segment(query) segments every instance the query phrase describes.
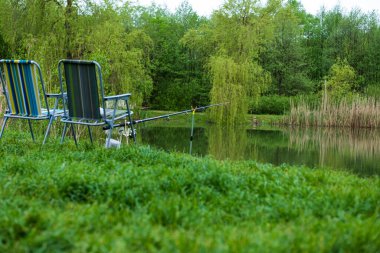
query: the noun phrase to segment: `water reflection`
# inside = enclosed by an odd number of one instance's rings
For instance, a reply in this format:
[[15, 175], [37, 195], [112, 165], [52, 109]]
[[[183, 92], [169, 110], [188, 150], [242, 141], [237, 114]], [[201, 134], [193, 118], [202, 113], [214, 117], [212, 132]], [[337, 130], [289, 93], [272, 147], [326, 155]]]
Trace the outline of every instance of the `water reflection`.
[[[259, 129], [223, 128], [213, 125], [206, 128], [194, 128], [193, 154], [200, 156], [209, 155], [221, 160], [229, 159], [234, 160], [255, 160], [259, 162], [279, 165], [285, 163], [295, 165], [305, 165], [311, 167], [326, 167], [336, 169], [345, 169], [361, 175], [380, 175], [380, 131], [363, 129], [356, 130], [346, 129], [294, 129], [290, 128], [284, 129]], [[155, 127], [140, 128], [140, 142], [170, 151], [189, 152], [190, 134], [190, 128], [178, 127]]]
[[247, 133], [245, 128], [223, 128], [217, 125], [213, 125], [208, 127], [206, 131], [209, 143], [208, 148], [208, 153], [217, 159], [222, 160], [226, 159], [239, 160], [245, 159], [245, 153], [247, 146]]
[[339, 128], [335, 129], [328, 128], [302, 129], [297, 128], [285, 130], [289, 136], [289, 148], [293, 147], [302, 152], [315, 148], [319, 150], [319, 161], [318, 165], [322, 166], [343, 168], [343, 167], [361, 171], [361, 173], [368, 174], [375, 174], [379, 172], [380, 168], [380, 132], [379, 130]]

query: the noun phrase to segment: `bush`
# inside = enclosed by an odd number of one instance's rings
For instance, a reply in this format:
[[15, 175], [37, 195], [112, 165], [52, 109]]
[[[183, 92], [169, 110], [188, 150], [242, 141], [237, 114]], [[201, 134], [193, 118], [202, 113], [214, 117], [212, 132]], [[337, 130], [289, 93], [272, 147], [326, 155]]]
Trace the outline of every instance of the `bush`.
[[315, 106], [319, 106], [321, 98], [316, 94], [311, 94], [309, 95], [302, 95], [290, 97], [274, 95], [261, 97], [258, 103], [252, 100], [249, 106], [249, 113], [256, 114], [270, 114], [281, 115], [285, 114], [290, 111], [290, 107], [291, 101], [294, 105], [298, 105], [300, 103], [305, 103], [305, 101], [308, 105]]
[[253, 114], [272, 114], [281, 115], [290, 110], [290, 97], [287, 97], [275, 95], [273, 96], [262, 96], [257, 104], [253, 101], [250, 104], [249, 109], [250, 107], [249, 112]]

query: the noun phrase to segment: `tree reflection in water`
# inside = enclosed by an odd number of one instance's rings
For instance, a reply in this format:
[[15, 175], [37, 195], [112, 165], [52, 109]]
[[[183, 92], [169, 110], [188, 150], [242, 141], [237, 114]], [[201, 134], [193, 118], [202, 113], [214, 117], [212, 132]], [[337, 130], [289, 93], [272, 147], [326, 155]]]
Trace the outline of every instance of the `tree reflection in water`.
[[[207, 128], [194, 128], [193, 153], [196, 157], [208, 155], [220, 160], [255, 160], [262, 163], [270, 163], [277, 165], [285, 163], [293, 165], [305, 165], [309, 167], [340, 169], [347, 170], [364, 176], [375, 175], [380, 175], [380, 131], [364, 129], [353, 130], [349, 129], [337, 129], [315, 128], [304, 129], [298, 128], [274, 129], [270, 128], [260, 129], [247, 129], [239, 127], [229, 128], [210, 124]], [[138, 142], [150, 145], [170, 151], [189, 152], [189, 146], [190, 128], [184, 127], [150, 127], [141, 129]]]
[[237, 127], [239, 126], [231, 127], [221, 127], [217, 125], [211, 125], [206, 129], [207, 136], [209, 143], [208, 149], [208, 153], [217, 159], [222, 160], [228, 159], [235, 160], [240, 160], [245, 159], [245, 153], [247, 146], [247, 132], [245, 127]]

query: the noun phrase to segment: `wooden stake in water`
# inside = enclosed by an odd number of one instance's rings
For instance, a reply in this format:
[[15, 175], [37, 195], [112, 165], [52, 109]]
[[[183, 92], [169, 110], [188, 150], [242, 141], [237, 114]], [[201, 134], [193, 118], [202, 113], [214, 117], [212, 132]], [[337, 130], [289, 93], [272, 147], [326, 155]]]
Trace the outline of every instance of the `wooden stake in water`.
[[192, 153], [192, 143], [193, 139], [194, 127], [194, 120], [195, 116], [196, 108], [193, 108], [192, 111], [192, 122], [191, 129], [190, 144], [190, 156]]

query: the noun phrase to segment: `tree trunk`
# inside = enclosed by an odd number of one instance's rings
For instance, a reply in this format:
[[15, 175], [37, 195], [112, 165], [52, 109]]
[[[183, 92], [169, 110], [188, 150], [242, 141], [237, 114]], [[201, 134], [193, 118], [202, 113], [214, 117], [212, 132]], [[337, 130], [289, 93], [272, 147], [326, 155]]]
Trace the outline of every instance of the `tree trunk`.
[[73, 10], [73, 0], [67, 0], [67, 3], [65, 13], [65, 50], [67, 59], [71, 59], [73, 58], [72, 45], [73, 33], [71, 24], [72, 20]]

